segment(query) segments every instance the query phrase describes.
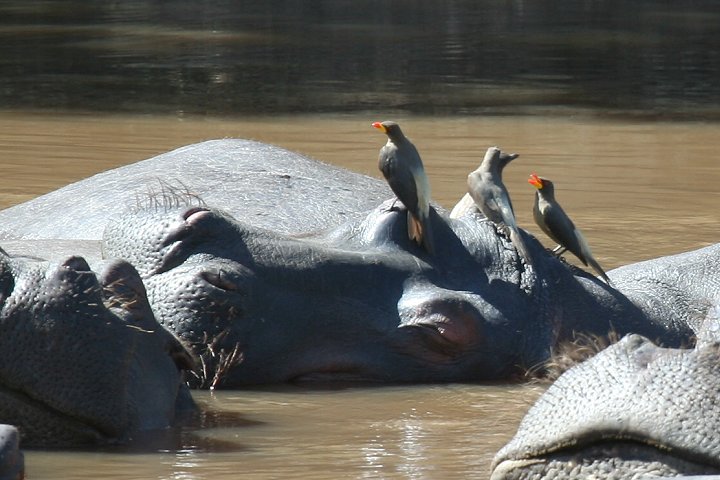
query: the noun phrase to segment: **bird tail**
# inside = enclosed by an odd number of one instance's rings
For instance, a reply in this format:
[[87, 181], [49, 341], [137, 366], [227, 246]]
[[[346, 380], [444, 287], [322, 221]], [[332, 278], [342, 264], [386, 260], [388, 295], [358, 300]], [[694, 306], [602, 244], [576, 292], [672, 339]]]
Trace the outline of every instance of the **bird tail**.
[[608, 285], [612, 286], [611, 282], [602, 268], [595, 259], [587, 242], [581, 232], [576, 229], [575, 233], [580, 245], [580, 252], [582, 255], [576, 255], [585, 265], [593, 268]]
[[515, 247], [519, 254], [525, 261], [527, 265], [532, 265], [532, 258], [523, 240], [517, 227], [513, 227], [507, 226], [510, 233], [510, 239], [512, 243]]
[[602, 268], [596, 260], [592, 257], [588, 257], [587, 259], [588, 263], [601, 277], [605, 282], [607, 284], [611, 286], [613, 285]]
[[434, 244], [430, 220], [429, 215], [417, 218], [408, 211], [407, 217], [408, 231], [409, 238], [417, 243], [417, 244], [422, 246], [429, 254], [434, 254]]

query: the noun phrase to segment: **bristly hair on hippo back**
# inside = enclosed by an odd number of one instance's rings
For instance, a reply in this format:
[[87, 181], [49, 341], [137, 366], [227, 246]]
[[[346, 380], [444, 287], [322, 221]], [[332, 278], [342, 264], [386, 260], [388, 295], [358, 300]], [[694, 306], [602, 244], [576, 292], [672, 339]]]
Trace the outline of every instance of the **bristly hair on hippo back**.
[[158, 183], [157, 188], [150, 185], [147, 186], [147, 192], [135, 194], [136, 203], [132, 208], [132, 212], [145, 211], [168, 211], [173, 208], [198, 206], [199, 207], [207, 207], [206, 203], [198, 194], [194, 192], [186, 185], [176, 180], [174, 184], [158, 178]]

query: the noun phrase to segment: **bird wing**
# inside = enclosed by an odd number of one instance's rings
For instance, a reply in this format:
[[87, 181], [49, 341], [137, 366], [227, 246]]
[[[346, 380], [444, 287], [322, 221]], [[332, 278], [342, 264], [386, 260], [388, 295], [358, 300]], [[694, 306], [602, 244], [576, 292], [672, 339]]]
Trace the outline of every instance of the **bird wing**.
[[379, 167], [388, 182], [391, 189], [408, 210], [416, 216], [418, 212], [418, 187], [413, 170], [410, 165], [398, 161], [397, 154], [397, 148], [393, 145], [386, 145], [380, 150]]
[[582, 263], [587, 266], [587, 260], [583, 250], [583, 243], [587, 246], [582, 236], [577, 229], [572, 221], [558, 204], [554, 203], [546, 207], [542, 213], [545, 224], [548, 230], [546, 233], [556, 242], [566, 248], [582, 261]]
[[488, 178], [483, 178], [480, 174], [472, 173], [469, 178], [469, 192], [475, 202], [479, 210], [490, 220], [495, 223], [502, 223], [511, 228], [515, 228], [516, 224], [512, 205], [509, 196], [504, 188]]
[[504, 188], [500, 188], [496, 198], [496, 202], [497, 208], [502, 218], [503, 223], [507, 226], [514, 229], [516, 228], [516, 223], [513, 208], [508, 194]]

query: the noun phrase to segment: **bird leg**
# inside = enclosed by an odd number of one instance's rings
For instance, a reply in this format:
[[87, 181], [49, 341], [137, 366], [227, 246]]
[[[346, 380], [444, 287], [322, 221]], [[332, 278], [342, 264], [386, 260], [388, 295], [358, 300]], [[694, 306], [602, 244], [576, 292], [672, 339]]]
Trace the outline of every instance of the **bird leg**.
[[561, 245], [557, 245], [552, 251], [552, 255], [553, 254], [558, 257], [559, 257], [568, 249]]
[[388, 212], [397, 211], [400, 209], [396, 207], [397, 201], [398, 203], [398, 198], [396, 197], [386, 211]]

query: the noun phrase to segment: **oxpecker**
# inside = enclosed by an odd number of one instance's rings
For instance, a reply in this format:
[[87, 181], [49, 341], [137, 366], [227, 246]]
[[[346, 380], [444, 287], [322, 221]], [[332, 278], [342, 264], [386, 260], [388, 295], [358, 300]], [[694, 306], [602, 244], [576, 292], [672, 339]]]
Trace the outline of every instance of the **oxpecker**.
[[489, 220], [497, 225], [505, 225], [509, 233], [510, 239], [518, 252], [528, 264], [532, 263], [529, 253], [523, 241], [517, 226], [512, 205], [509, 194], [502, 180], [502, 169], [519, 155], [515, 154], [503, 154], [498, 147], [490, 147], [487, 151], [483, 160], [479, 167], [467, 176], [468, 193], [473, 200], [476, 206], [485, 216]]
[[591, 266], [603, 279], [609, 285], [610, 281], [606, 274], [594, 257], [587, 242], [555, 198], [553, 182], [548, 179], [540, 177], [532, 173], [528, 182], [537, 189], [533, 212], [534, 220], [543, 232], [559, 245], [552, 251], [558, 255], [567, 250], [571, 252], [586, 266]]
[[429, 253], [434, 253], [434, 245], [429, 216], [430, 210], [430, 187], [428, 179], [425, 173], [422, 161], [415, 147], [403, 133], [398, 124], [392, 121], [372, 122], [373, 127], [378, 129], [386, 134], [388, 138], [387, 143], [380, 149], [378, 165], [390, 187], [400, 201], [404, 204], [408, 211], [407, 220], [408, 237], [423, 247]]

